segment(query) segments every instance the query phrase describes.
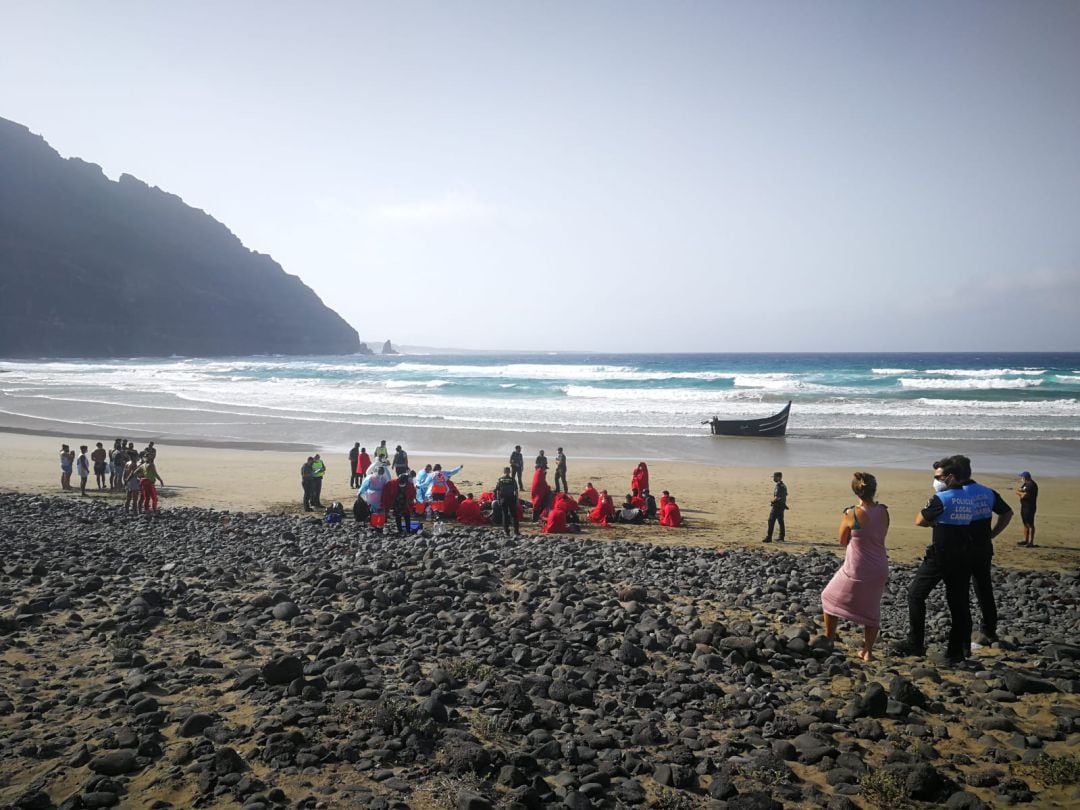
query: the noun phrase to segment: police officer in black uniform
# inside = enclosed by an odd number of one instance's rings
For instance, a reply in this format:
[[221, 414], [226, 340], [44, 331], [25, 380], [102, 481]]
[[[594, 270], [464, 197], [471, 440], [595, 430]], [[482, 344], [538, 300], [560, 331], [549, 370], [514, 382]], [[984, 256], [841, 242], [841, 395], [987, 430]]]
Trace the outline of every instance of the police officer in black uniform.
[[[992, 560], [994, 552], [993, 541], [1009, 524], [1013, 516], [1013, 511], [998, 492], [972, 480], [971, 461], [965, 456], [957, 455], [950, 458], [961, 480], [965, 495], [972, 499], [974, 511], [971, 527], [972, 537], [972, 583], [982, 618], [979, 635], [975, 638], [979, 644], [986, 645], [997, 641], [997, 613], [991, 575]], [[998, 517], [992, 522], [993, 514]], [[941, 468], [935, 468], [936, 475]]]
[[892, 653], [904, 655], [921, 655], [925, 653], [926, 598], [939, 582], [944, 582], [951, 623], [947, 646], [943, 663], [954, 665], [962, 662], [969, 656], [972, 625], [969, 601], [973, 544], [971, 524], [980, 508], [981, 498], [978, 493], [965, 494], [960, 473], [953, 459], [948, 457], [934, 463], [934, 486], [936, 493], [916, 516], [916, 526], [932, 528], [932, 540], [908, 590], [909, 626], [907, 637], [891, 646]]

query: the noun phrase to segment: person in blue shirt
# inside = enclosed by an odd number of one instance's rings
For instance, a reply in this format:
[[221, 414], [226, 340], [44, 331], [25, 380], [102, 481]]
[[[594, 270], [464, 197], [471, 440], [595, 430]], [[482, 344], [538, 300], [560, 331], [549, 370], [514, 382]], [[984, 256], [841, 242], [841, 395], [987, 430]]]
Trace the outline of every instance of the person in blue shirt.
[[932, 540], [908, 590], [909, 628], [906, 638], [891, 645], [890, 652], [901, 655], [924, 655], [925, 650], [926, 599], [939, 583], [944, 582], [950, 618], [950, 628], [945, 655], [937, 662], [952, 665], [961, 664], [970, 654], [972, 622], [969, 601], [973, 548], [971, 524], [983, 510], [983, 498], [965, 495], [962, 474], [951, 457], [934, 463], [934, 488], [936, 493], [916, 516], [915, 525], [932, 529]]

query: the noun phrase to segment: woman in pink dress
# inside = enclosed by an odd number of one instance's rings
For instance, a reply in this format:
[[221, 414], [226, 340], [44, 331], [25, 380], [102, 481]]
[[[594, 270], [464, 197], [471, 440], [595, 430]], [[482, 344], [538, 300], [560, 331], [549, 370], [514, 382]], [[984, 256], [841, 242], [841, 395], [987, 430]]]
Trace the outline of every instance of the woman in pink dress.
[[825, 635], [831, 642], [835, 637], [839, 618], [864, 625], [864, 645], [858, 656], [865, 661], [871, 661], [872, 648], [879, 632], [881, 599], [888, 577], [888, 559], [885, 547], [885, 539], [890, 524], [887, 507], [875, 501], [877, 483], [875, 477], [869, 473], [855, 472], [852, 482], [852, 490], [860, 499], [859, 503], [845, 510], [839, 529], [839, 543], [846, 548], [844, 563], [823, 591], [821, 596], [824, 615]]

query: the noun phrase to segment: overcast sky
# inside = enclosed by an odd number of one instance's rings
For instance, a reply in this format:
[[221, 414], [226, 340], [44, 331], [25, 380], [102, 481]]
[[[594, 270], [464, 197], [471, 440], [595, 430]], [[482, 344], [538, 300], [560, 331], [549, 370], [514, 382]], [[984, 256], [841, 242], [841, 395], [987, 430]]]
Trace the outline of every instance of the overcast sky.
[[42, 135], [62, 154], [99, 163], [112, 179], [126, 172], [174, 193], [223, 222], [251, 248], [271, 255], [356, 327], [363, 339], [438, 346], [548, 350], [679, 351], [1080, 349], [1080, 2], [528, 2], [1, 2], [0, 113]]

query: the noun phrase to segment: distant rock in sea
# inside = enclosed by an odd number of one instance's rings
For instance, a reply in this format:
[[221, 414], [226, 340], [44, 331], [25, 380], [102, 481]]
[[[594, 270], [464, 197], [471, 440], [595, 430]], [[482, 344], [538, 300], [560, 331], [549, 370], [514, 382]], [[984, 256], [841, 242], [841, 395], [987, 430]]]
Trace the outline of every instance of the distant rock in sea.
[[205, 356], [264, 354], [344, 354], [364, 351], [357, 332], [297, 277], [286, 273], [271, 257], [250, 250], [224, 225], [179, 198], [126, 174], [113, 183], [98, 166], [76, 158], [64, 159], [42, 139], [18, 123], [0, 120], [0, 357]]
[[390, 340], [386, 340], [383, 345], [381, 352], [381, 354], [386, 355], [395, 355], [399, 353], [393, 347]]

